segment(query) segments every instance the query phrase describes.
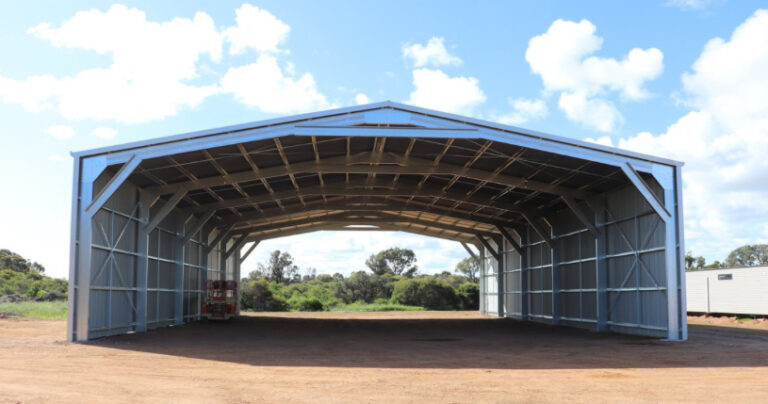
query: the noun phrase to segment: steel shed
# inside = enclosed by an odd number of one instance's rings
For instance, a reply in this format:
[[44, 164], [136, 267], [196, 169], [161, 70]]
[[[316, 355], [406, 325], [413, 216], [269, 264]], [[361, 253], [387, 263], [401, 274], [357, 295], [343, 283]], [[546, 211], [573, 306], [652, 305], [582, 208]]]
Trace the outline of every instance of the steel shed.
[[240, 279], [240, 263], [261, 240], [320, 230], [395, 230], [454, 240], [482, 259], [481, 311], [495, 316], [682, 340], [687, 339], [681, 187], [682, 163], [480, 120], [389, 102], [385, 102], [244, 124], [74, 153], [68, 339], [78, 341], [199, 320], [202, 286], [206, 279]]

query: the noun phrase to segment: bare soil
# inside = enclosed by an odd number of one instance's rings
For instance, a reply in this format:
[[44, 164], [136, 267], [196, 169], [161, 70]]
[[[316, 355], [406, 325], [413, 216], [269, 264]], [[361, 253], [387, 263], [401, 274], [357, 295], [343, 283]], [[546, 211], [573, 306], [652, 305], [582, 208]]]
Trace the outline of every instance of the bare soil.
[[678, 343], [493, 319], [470, 312], [394, 312], [390, 313], [284, 313], [247, 315], [228, 323], [197, 323], [104, 339], [82, 345], [65, 342], [65, 322], [10, 318], [0, 320], [0, 403], [181, 402], [272, 403], [335, 403], [412, 402], [416, 403], [605, 402], [768, 402], [768, 322], [747, 325], [724, 318], [692, 318], [688, 342]]

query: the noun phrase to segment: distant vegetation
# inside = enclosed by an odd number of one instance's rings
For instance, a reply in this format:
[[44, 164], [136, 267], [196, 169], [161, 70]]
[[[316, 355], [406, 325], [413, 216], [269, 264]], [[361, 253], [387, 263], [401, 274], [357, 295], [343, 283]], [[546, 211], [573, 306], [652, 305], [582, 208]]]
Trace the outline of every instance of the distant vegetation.
[[55, 279], [44, 275], [45, 270], [43, 266], [7, 249], [0, 249], [0, 317], [11, 316], [18, 316], [48, 319], [60, 319], [66, 317], [67, 307], [66, 301], [68, 286], [67, 280]]
[[747, 245], [734, 249], [723, 262], [717, 260], [707, 265], [705, 258], [701, 256], [693, 256], [692, 252], [687, 252], [685, 257], [686, 265], [686, 270], [695, 270], [719, 268], [732, 268], [745, 267], [768, 266], [768, 244], [756, 244], [752, 245]]
[[346, 277], [338, 273], [317, 275], [315, 268], [308, 268], [302, 275], [289, 253], [276, 250], [272, 252], [266, 262], [262, 263], [241, 282], [241, 307], [246, 310], [261, 311], [378, 311], [401, 310], [477, 310], [479, 303], [479, 288], [476, 282], [479, 265], [472, 257], [463, 261], [456, 267], [457, 274], [445, 271], [435, 275], [419, 275], [414, 252], [408, 249], [391, 248], [371, 255], [365, 263], [369, 271], [357, 271]]
[[18, 254], [6, 249], [0, 249], [0, 302], [8, 302], [26, 300], [49, 301], [67, 299], [68, 284], [66, 280], [52, 278], [44, 275], [45, 269], [42, 265], [27, 259]]

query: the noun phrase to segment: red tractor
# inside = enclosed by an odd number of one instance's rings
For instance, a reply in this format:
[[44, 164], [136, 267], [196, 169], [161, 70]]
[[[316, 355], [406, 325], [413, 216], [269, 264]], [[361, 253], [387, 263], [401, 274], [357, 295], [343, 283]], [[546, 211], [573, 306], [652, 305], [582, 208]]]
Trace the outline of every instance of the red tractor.
[[209, 320], [228, 320], [236, 316], [238, 304], [237, 281], [211, 280], [206, 280], [205, 296], [202, 308], [202, 316]]

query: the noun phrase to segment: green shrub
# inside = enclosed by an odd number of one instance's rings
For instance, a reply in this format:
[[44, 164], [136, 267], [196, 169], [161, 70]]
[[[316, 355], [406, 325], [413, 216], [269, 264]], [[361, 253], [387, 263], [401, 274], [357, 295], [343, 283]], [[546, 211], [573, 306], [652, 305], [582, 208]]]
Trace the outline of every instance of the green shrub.
[[439, 280], [432, 277], [427, 276], [414, 279], [403, 279], [396, 282], [392, 293], [391, 303], [413, 306], [420, 306], [428, 309], [441, 310], [449, 310], [459, 308], [459, 300], [453, 288], [444, 281]]
[[360, 271], [354, 273], [348, 278], [337, 284], [336, 291], [336, 297], [348, 304], [357, 301], [363, 301], [367, 303], [372, 303], [378, 298], [387, 299], [392, 295], [394, 281], [400, 277], [389, 275], [375, 275]]
[[479, 287], [477, 283], [469, 282], [462, 283], [457, 289], [456, 293], [460, 301], [460, 308], [464, 310], [475, 310], [479, 309]]
[[241, 285], [241, 308], [250, 309], [256, 311], [284, 311], [288, 309], [288, 303], [280, 296], [276, 296], [270, 287], [270, 283], [265, 279], [259, 279], [246, 282]]
[[295, 296], [288, 302], [290, 305], [292, 310], [299, 311], [323, 311], [324, 307], [323, 303], [316, 297]]

